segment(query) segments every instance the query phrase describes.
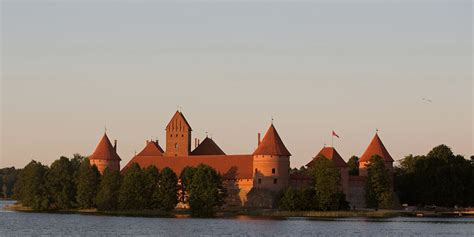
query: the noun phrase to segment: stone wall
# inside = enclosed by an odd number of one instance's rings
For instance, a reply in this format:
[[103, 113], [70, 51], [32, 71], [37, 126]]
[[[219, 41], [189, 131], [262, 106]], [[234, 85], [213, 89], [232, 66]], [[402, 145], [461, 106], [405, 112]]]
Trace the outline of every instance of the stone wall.
[[351, 208], [364, 208], [366, 207], [365, 196], [365, 189], [366, 177], [360, 176], [349, 176], [348, 181], [348, 192], [347, 199]]

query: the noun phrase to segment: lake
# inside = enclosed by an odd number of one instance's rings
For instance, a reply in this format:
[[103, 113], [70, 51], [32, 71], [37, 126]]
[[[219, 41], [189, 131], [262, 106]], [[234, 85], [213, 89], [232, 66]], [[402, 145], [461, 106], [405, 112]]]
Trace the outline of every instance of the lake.
[[358, 218], [324, 219], [293, 218], [283, 219], [264, 219], [245, 217], [240, 217], [229, 219], [157, 218], [102, 216], [74, 214], [60, 214], [15, 212], [3, 210], [3, 206], [14, 202], [8, 201], [0, 201], [0, 236], [109, 236], [123, 235], [144, 236], [286, 236], [418, 236], [474, 236], [474, 218], [401, 218], [379, 219]]

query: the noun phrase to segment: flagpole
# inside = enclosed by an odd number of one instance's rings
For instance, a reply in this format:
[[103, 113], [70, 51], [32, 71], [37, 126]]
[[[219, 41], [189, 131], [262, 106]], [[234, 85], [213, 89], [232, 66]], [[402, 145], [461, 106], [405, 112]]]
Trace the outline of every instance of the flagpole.
[[[334, 136], [335, 135], [331, 134], [332, 140], [332, 148], [334, 148]], [[334, 131], [333, 132], [334, 134]]]

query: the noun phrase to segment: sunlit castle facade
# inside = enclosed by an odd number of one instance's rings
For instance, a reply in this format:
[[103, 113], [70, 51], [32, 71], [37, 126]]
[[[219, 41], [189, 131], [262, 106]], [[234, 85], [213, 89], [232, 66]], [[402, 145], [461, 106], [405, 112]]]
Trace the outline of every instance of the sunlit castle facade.
[[[212, 138], [207, 137], [201, 142], [198, 138], [192, 139], [192, 129], [182, 112], [177, 111], [166, 127], [166, 146], [164, 150], [157, 141], [146, 141], [144, 149], [137, 154], [123, 167], [122, 172], [126, 170], [131, 164], [136, 163], [143, 169], [153, 165], [161, 170], [166, 167], [171, 168], [178, 176], [186, 166], [197, 166], [202, 163], [211, 166], [220, 173], [227, 188], [229, 196], [227, 202], [231, 205], [257, 205], [264, 202], [263, 206], [269, 206], [265, 200], [265, 196], [257, 193], [274, 194], [288, 186], [301, 187], [311, 186], [311, 177], [303, 175], [290, 175], [290, 160], [291, 154], [284, 144], [275, 127], [272, 123], [262, 139], [259, 132], [257, 147], [253, 153], [232, 155], [226, 154]], [[320, 155], [333, 161], [341, 171], [341, 189], [346, 195], [352, 206], [364, 207], [363, 196], [363, 187], [365, 180], [366, 172], [361, 172], [361, 176], [349, 176], [347, 164], [335, 149], [330, 147], [324, 147], [315, 157]], [[106, 168], [113, 170], [120, 170], [120, 158], [117, 153], [117, 140], [113, 145], [105, 133], [93, 153], [89, 158], [92, 165], [94, 163], [102, 174]], [[372, 155], [379, 155], [384, 158], [391, 167], [393, 160], [381, 142], [377, 134], [361, 158], [361, 171], [366, 167], [368, 160]], [[307, 166], [311, 168], [314, 162], [312, 160]]]

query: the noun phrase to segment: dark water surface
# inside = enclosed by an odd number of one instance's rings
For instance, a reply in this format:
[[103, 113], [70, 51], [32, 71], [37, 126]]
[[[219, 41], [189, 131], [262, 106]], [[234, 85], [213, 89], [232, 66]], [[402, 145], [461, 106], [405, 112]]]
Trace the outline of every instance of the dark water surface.
[[474, 218], [399, 218], [381, 219], [351, 218], [318, 220], [302, 218], [291, 218], [282, 220], [262, 219], [255, 219], [244, 217], [229, 219], [198, 219], [119, 217], [72, 214], [53, 214], [13, 212], [2, 210], [2, 206], [13, 202], [0, 201], [0, 236], [145, 236], [474, 236]]

